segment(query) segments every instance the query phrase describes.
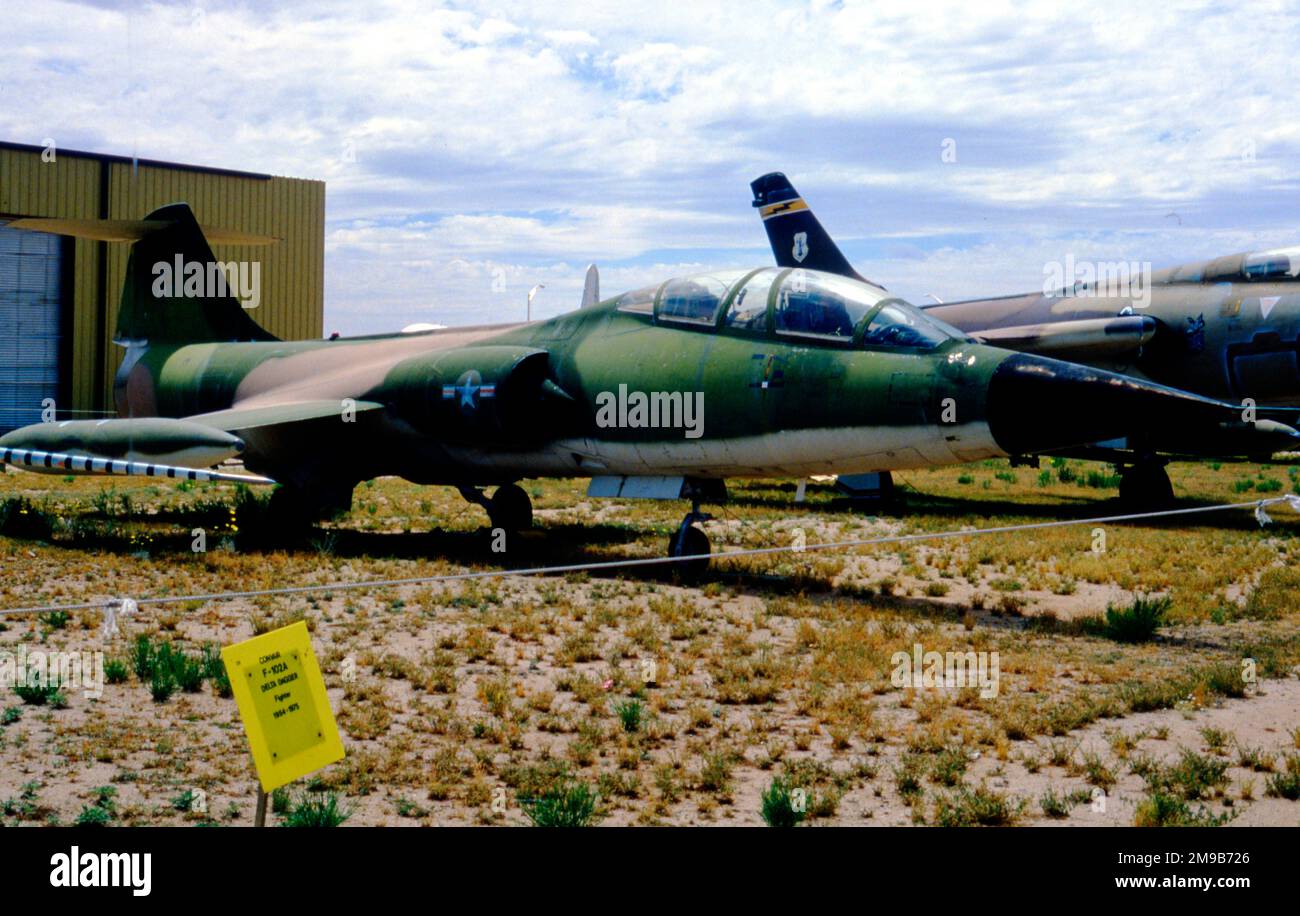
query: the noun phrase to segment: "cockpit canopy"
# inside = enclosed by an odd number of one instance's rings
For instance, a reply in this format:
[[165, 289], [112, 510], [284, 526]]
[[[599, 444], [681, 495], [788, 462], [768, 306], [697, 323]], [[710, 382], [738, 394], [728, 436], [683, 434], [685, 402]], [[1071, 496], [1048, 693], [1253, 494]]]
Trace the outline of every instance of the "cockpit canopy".
[[703, 274], [669, 280], [663, 286], [657, 314], [661, 319], [714, 325], [718, 309], [727, 296], [732, 286], [745, 276], [746, 271], [728, 271], [714, 274]]
[[1293, 247], [1252, 253], [1245, 256], [1242, 263], [1242, 272], [1245, 277], [1252, 280], [1271, 279], [1293, 279], [1300, 273], [1300, 248]]
[[802, 269], [767, 268], [748, 271], [721, 271], [671, 279], [661, 284], [626, 293], [617, 300], [617, 309], [654, 316], [656, 323], [689, 325], [844, 344], [858, 343], [867, 348], [904, 348], [931, 349], [949, 339], [966, 339], [964, 334], [871, 284], [828, 273]]
[[1152, 274], [1152, 284], [1181, 283], [1259, 281], [1290, 281], [1300, 277], [1300, 247], [1290, 247], [1224, 256], [1210, 260], [1191, 263], [1163, 269]]

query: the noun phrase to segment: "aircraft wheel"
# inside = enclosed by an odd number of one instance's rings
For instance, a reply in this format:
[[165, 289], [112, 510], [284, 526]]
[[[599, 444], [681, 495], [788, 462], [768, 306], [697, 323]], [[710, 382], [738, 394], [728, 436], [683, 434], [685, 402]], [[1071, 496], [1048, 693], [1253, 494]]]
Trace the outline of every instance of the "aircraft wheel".
[[685, 524], [669, 538], [668, 555], [672, 557], [696, 556], [700, 558], [671, 564], [674, 572], [684, 580], [698, 579], [706, 573], [710, 562], [708, 556], [711, 551], [711, 545], [705, 532], [691, 524]]
[[308, 530], [316, 519], [305, 493], [294, 487], [282, 485], [274, 490], [269, 501], [267, 517], [271, 530], [281, 534], [297, 534]]
[[1142, 463], [1125, 468], [1121, 471], [1120, 498], [1125, 507], [1134, 511], [1152, 511], [1170, 508], [1175, 502], [1172, 485], [1164, 466], [1154, 463]]
[[525, 490], [516, 484], [508, 484], [497, 488], [486, 507], [493, 527], [511, 532], [527, 530], [532, 527], [532, 510], [531, 501]]

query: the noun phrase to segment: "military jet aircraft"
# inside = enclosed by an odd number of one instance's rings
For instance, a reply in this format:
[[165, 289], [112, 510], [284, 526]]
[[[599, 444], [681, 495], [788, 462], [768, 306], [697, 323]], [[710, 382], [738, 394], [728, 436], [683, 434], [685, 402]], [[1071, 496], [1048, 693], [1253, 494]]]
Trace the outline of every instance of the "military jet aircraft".
[[[1242, 405], [1244, 418], [1292, 424], [1300, 397], [1300, 248], [1232, 255], [1135, 276], [1129, 264], [1086, 265], [1093, 275], [1059, 266], [1065, 284], [1053, 287], [1050, 275], [1043, 291], [993, 298], [926, 304], [925, 312], [990, 345], [1078, 362]], [[1215, 425], [1209, 428], [1143, 429], [1115, 440], [1095, 442], [1070, 454], [1116, 463], [1122, 473], [1121, 497], [1133, 505], [1165, 505], [1174, 498], [1165, 467], [1165, 455], [1266, 457], [1269, 452], [1257, 429], [1235, 429]], [[750, 184], [778, 266], [813, 268], [844, 276], [860, 278], [784, 173], [769, 173]]]
[[[134, 239], [115, 337], [127, 350], [114, 386], [119, 419], [38, 423], [0, 437], [0, 459], [34, 471], [249, 480], [280, 485], [272, 497], [273, 518], [303, 522], [349, 505], [357, 482], [392, 474], [420, 484], [452, 485], [487, 510], [493, 526], [514, 531], [531, 525], [531, 502], [517, 481], [541, 477], [590, 477], [592, 496], [690, 499], [693, 505], [668, 545], [673, 557], [707, 557], [700, 504], [723, 499], [725, 479], [881, 471], [1055, 451], [1152, 429], [1227, 427], [1272, 443], [1300, 441], [1295, 429], [1241, 423], [1237, 406], [1122, 375], [983, 344], [870, 283], [820, 271], [763, 267], [674, 278], [601, 301], [592, 271], [582, 307], [558, 317], [524, 324], [464, 327], [375, 336], [289, 342], [272, 339], [226, 291], [156, 284], [157, 264], [217, 262], [188, 205], [172, 204], [136, 223], [92, 228], [44, 219], [25, 223], [30, 228]], [[238, 454], [252, 475], [204, 470]]]

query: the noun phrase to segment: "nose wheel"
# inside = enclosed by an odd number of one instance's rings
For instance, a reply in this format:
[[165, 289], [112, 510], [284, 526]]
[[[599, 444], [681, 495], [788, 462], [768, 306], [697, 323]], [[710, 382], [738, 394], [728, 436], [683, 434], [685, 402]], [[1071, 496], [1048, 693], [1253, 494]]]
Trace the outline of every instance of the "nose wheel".
[[499, 527], [509, 531], [523, 531], [532, 527], [532, 511], [531, 500], [523, 488], [515, 484], [509, 484], [497, 488], [487, 505], [488, 513], [494, 527]]
[[708, 571], [711, 546], [708, 537], [701, 528], [696, 527], [696, 523], [708, 521], [712, 517], [700, 511], [698, 502], [694, 502], [691, 511], [685, 516], [676, 532], [670, 536], [668, 544], [668, 555], [673, 558], [684, 557], [691, 557], [671, 565], [681, 580], [693, 580], [701, 577]]
[[1121, 468], [1120, 498], [1125, 508], [1135, 511], [1156, 511], [1170, 508], [1175, 502], [1172, 486], [1163, 462], [1156, 458], [1143, 458], [1133, 465]]

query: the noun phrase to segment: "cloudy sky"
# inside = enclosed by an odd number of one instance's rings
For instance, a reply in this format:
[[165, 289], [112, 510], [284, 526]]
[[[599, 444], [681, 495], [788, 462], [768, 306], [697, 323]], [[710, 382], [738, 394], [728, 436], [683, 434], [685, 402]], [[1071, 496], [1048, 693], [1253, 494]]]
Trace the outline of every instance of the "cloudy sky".
[[698, 269], [766, 264], [771, 254], [750, 202], [749, 181], [767, 170], [786, 171], [860, 271], [914, 301], [1013, 292], [1041, 287], [1045, 264], [1066, 258], [1147, 260], [1161, 266], [1223, 253], [1300, 242], [1300, 119], [1297, 100], [1297, 4], [1220, 5], [1101, 3], [796, 2], [587, 4], [580, 1], [435, 5], [407, 0], [263, 4], [220, 0], [167, 3], [27, 1], [4, 9], [6, 53], [0, 59], [0, 138], [319, 179], [327, 181], [326, 328], [370, 333], [421, 320], [455, 324], [521, 318], [528, 287], [544, 282], [534, 313], [552, 315], [576, 306], [586, 264], [600, 265], [604, 294]]

